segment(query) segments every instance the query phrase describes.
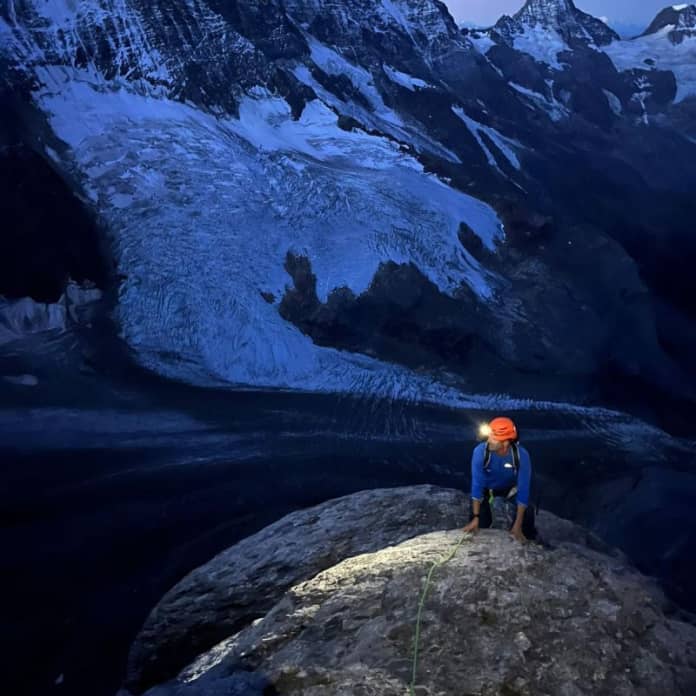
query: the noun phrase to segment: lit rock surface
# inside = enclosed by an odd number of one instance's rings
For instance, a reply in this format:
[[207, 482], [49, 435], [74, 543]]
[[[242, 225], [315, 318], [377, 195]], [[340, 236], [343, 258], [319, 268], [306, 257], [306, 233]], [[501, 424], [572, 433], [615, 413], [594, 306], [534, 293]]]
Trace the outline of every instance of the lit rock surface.
[[310, 509], [293, 513], [239, 543], [191, 573], [166, 595], [147, 620], [131, 651], [127, 681], [134, 690], [172, 677], [197, 655], [264, 615], [283, 595], [286, 590], [347, 558], [366, 552], [371, 552], [421, 534], [439, 529], [455, 528], [464, 524], [467, 499], [463, 492], [421, 486], [367, 491], [325, 503]]
[[[180, 694], [406, 694], [411, 679], [413, 638], [419, 598], [430, 564], [447, 556], [460, 541], [463, 493], [425, 486], [354, 494], [289, 516], [232, 548], [192, 574], [161, 602], [133, 650], [142, 666], [158, 657], [166, 640], [171, 651], [175, 621], [180, 635], [212, 634], [215, 613], [230, 626], [235, 615], [239, 630], [199, 657], [175, 679], [148, 691], [149, 696]], [[547, 543], [519, 545], [502, 530], [485, 530], [462, 543], [453, 559], [435, 570], [423, 611], [416, 694], [690, 694], [696, 685], [696, 627], [665, 614], [666, 604], [654, 584], [630, 568], [621, 555], [603, 547], [587, 532], [550, 514], [541, 514], [539, 523]], [[439, 531], [423, 533], [424, 528], [440, 525]], [[139, 677], [131, 664], [131, 680]], [[359, 547], [375, 549], [360, 554]]]

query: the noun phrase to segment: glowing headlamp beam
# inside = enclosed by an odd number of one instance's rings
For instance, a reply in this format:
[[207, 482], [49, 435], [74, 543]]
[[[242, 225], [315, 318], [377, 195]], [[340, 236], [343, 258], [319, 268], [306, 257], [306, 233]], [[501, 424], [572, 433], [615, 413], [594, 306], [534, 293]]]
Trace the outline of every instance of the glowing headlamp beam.
[[491, 434], [491, 429], [489, 425], [485, 423], [479, 425], [479, 436], [483, 438], [488, 438]]

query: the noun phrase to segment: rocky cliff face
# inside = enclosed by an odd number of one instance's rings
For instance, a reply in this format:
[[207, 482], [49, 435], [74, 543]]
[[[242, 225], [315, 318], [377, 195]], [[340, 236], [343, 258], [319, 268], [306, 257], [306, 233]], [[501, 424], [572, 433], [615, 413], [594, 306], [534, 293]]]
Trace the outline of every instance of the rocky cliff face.
[[[359, 493], [290, 515], [227, 551], [186, 578], [166, 596], [152, 614], [133, 649], [129, 685], [136, 692], [168, 678], [190, 661], [174, 680], [148, 690], [148, 696], [203, 694], [248, 694], [406, 693], [411, 679], [414, 632], [420, 594], [430, 565], [450, 555], [460, 542], [465, 500], [460, 492], [426, 486]], [[461, 543], [452, 559], [435, 569], [423, 609], [416, 693], [519, 694], [690, 694], [696, 684], [696, 627], [672, 614], [653, 584], [630, 568], [625, 559], [576, 526], [544, 512], [538, 522], [544, 545], [519, 545], [502, 530], [485, 530]]]

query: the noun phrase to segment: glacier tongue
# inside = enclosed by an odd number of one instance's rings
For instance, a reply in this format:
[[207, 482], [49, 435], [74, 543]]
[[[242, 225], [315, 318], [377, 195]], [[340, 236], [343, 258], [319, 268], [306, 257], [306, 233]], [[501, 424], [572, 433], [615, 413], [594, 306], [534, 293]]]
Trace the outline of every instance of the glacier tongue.
[[[320, 347], [279, 316], [277, 304], [291, 281], [283, 266], [288, 251], [307, 256], [317, 277], [317, 295], [323, 301], [335, 287], [348, 286], [355, 294], [366, 290], [381, 261], [412, 262], [444, 292], [453, 293], [463, 282], [484, 299], [492, 297], [496, 279], [464, 250], [457, 237], [460, 223], [465, 221], [491, 250], [502, 235], [501, 223], [490, 207], [441, 183], [389, 139], [339, 129], [335, 114], [317, 99], [307, 105], [299, 121], [292, 120], [288, 104], [258, 88], [240, 104], [239, 119], [218, 119], [186, 104], [95, 86], [78, 74], [52, 67], [42, 72], [45, 87], [37, 96], [58, 136], [70, 145], [85, 183], [114, 237], [119, 264], [127, 276], [121, 289], [118, 315], [124, 336], [144, 364], [168, 376], [198, 382], [223, 381], [250, 386], [376, 393], [388, 396], [440, 399], [446, 388], [403, 369], [362, 356]], [[275, 297], [270, 304], [260, 293]]]

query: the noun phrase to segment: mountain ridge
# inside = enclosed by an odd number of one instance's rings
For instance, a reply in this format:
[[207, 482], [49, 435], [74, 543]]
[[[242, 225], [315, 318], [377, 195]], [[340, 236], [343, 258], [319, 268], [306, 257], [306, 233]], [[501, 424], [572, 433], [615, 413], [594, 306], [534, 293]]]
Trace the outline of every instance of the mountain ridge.
[[665, 8], [659, 12], [641, 36], [647, 36], [668, 29], [667, 35], [673, 43], [678, 44], [684, 41], [684, 39], [696, 36], [696, 5], [692, 4], [682, 4], [680, 5], [673, 5]]

